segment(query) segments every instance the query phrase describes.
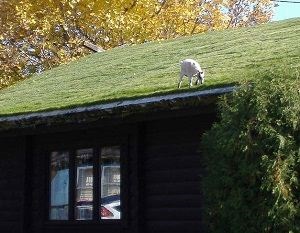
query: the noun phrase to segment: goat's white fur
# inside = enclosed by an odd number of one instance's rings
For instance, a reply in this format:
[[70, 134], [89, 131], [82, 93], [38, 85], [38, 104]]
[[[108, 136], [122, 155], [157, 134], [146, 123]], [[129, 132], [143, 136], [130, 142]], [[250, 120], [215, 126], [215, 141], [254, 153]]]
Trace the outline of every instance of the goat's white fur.
[[182, 87], [181, 86], [182, 80], [184, 76], [187, 76], [189, 79], [189, 87], [193, 86], [192, 85], [192, 80], [194, 76], [197, 76], [196, 84], [198, 84], [200, 81], [201, 85], [204, 81], [204, 72], [201, 68], [199, 64], [199, 63], [192, 59], [186, 59], [180, 62], [180, 64], [181, 68], [179, 80], [178, 84], [178, 88]]

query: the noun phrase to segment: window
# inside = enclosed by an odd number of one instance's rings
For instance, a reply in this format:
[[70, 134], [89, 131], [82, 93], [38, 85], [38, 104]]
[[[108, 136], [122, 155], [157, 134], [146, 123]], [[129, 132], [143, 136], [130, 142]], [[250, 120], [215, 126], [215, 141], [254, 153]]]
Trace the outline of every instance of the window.
[[76, 188], [75, 197], [75, 220], [89, 220], [93, 219], [93, 149], [81, 149], [76, 151], [76, 161], [75, 159], [76, 167], [76, 179], [75, 190]]
[[61, 152], [52, 152], [50, 160], [51, 160], [50, 172], [51, 182], [50, 187], [51, 191], [50, 206], [50, 219], [55, 220], [68, 220], [69, 200], [69, 153], [63, 151]]
[[49, 175], [50, 180], [49, 185], [50, 189], [49, 206], [49, 220], [76, 220], [80, 221], [95, 220], [102, 220], [115, 219], [113, 220], [121, 219], [121, 181], [120, 156], [120, 146], [110, 146], [99, 148], [81, 148], [74, 150], [54, 151], [50, 153], [50, 171]]

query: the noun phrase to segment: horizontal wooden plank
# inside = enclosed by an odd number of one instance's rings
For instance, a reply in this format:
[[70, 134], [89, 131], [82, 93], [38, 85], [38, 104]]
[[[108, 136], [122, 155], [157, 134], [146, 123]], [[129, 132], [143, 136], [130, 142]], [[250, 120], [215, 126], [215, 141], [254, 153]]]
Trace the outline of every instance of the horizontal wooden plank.
[[1, 221], [17, 221], [15, 222], [21, 221], [22, 217], [22, 212], [20, 212], [20, 210], [1, 209], [0, 212], [0, 217]]
[[3, 171], [0, 171], [0, 177], [2, 174], [3, 178], [14, 179], [19, 179], [21, 181], [23, 177], [24, 174], [21, 172], [20, 172], [16, 170], [19, 169], [23, 171], [23, 168], [22, 167], [18, 167], [17, 169], [17, 167], [14, 169], [13, 170], [11, 169], [7, 170], [1, 169]]
[[147, 221], [146, 226], [146, 232], [149, 233], [202, 233], [204, 232], [202, 222], [200, 221]]
[[188, 182], [184, 182], [164, 183], [157, 183], [147, 184], [145, 187], [145, 192], [148, 196], [153, 195], [174, 195], [185, 194], [185, 195], [189, 194], [194, 195], [201, 194], [201, 182], [197, 181], [190, 181]]
[[198, 115], [194, 116], [187, 117], [187, 116], [176, 118], [171, 118], [147, 122], [146, 126], [147, 132], [152, 133], [156, 133], [158, 128], [161, 131], [169, 131], [167, 132], [176, 131], [182, 131], [188, 129], [194, 129], [209, 128], [211, 124], [215, 121], [217, 115], [213, 114], [201, 114], [201, 116]]
[[201, 142], [201, 137], [203, 134], [203, 132], [198, 130], [194, 132], [190, 131], [185, 131], [173, 133], [171, 132], [162, 132], [160, 131], [155, 134], [151, 135], [147, 134], [145, 136], [145, 140], [147, 147], [151, 146], [164, 145], [169, 145], [180, 144], [184, 144], [192, 142], [196, 144]]
[[69, 132], [64, 132], [52, 133], [40, 135], [34, 139], [35, 141], [35, 145], [39, 146], [41, 150], [42, 149], [53, 150], [59, 150], [58, 145], [62, 148], [66, 148], [70, 149], [71, 148], [78, 149], [79, 146], [85, 148], [88, 144], [92, 145], [100, 143], [110, 143], [114, 141], [122, 141], [124, 138], [127, 129], [126, 126], [119, 126], [117, 127], [109, 127], [97, 128], [85, 130], [86, 129], [78, 130], [73, 130]]
[[201, 221], [202, 209], [200, 208], [147, 208], [145, 211], [145, 218], [148, 220], [161, 220], [159, 221], [166, 220], [171, 220], [175, 221], [176, 220], [180, 221], [189, 220]]
[[[178, 133], [186, 134], [193, 133], [202, 132], [206, 130], [207, 126], [208, 123], [198, 124], [195, 122], [190, 122], [186, 121], [181, 123], [179, 122], [170, 123], [165, 121], [155, 125], [147, 125], [146, 128], [147, 135], [151, 135], [152, 136], [156, 134], [160, 134], [170, 133], [174, 135]], [[185, 123], [189, 122], [188, 123], [188, 124]]]
[[6, 210], [15, 211], [19, 211], [22, 206], [22, 202], [19, 202], [21, 201], [17, 199], [15, 200], [6, 200], [4, 201], [0, 200], [0, 210]]
[[12, 158], [2, 157], [2, 154], [1, 156], [1, 160], [0, 169], [3, 170], [1, 169], [10, 170], [15, 170], [16, 173], [17, 172], [19, 171], [16, 171], [16, 168], [23, 168], [24, 166], [24, 162], [21, 157], [23, 155], [19, 153], [18, 153], [20, 156], [20, 158]]
[[59, 233], [69, 233], [67, 232], [74, 233], [84, 233], [82, 232], [95, 233], [103, 232], [114, 233], [123, 232], [122, 229], [122, 225], [120, 224], [101, 224], [97, 223], [95, 224], [82, 221], [81, 221], [74, 224], [70, 223], [71, 224], [48, 224], [42, 227], [41, 230], [40, 230], [36, 232], [50, 233], [54, 233], [52, 232]]
[[145, 179], [146, 183], [150, 184], [155, 183], [163, 183], [161, 182], [171, 183], [195, 181], [199, 181], [200, 183], [201, 177], [201, 168], [197, 169], [193, 168], [194, 169], [184, 169], [160, 171], [150, 171], [146, 172], [145, 177]]
[[198, 208], [202, 207], [202, 197], [200, 194], [196, 195], [186, 194], [177, 195], [173, 195], [167, 194], [169, 195], [159, 195], [147, 196], [145, 199], [145, 203], [147, 208], [176, 208]]
[[0, 220], [0, 232], [3, 233], [16, 233], [23, 232], [22, 229], [21, 222], [19, 221], [6, 221]]
[[23, 189], [22, 184], [23, 186], [23, 178], [24, 177], [20, 176], [17, 178], [6, 177], [6, 179], [1, 179], [0, 177], [0, 185], [1, 189], [8, 190], [6, 191], [11, 190], [21, 190]]
[[146, 146], [144, 154], [146, 159], [149, 158], [154, 158], [159, 157], [157, 158], [166, 157], [180, 156], [187, 155], [200, 155], [201, 157], [201, 153], [200, 140], [193, 141], [189, 140], [188, 142], [173, 143], [171, 144], [163, 143], [156, 145], [149, 145], [149, 144]]
[[22, 190], [0, 190], [0, 199], [1, 201], [12, 200], [17, 200], [21, 201], [23, 198], [23, 194]]
[[185, 155], [181, 155], [183, 156], [167, 157], [163, 157], [159, 158], [155, 157], [156, 158], [150, 158], [145, 161], [145, 169], [148, 171], [157, 171], [162, 170], [160, 171], [166, 170], [171, 171], [169, 170], [176, 169], [197, 169], [202, 170], [201, 168], [202, 164], [201, 163], [201, 159], [197, 156]]

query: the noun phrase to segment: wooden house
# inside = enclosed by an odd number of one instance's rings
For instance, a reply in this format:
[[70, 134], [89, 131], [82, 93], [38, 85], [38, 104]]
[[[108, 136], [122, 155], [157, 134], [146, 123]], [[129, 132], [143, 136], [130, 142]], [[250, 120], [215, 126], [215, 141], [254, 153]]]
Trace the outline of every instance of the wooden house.
[[[205, 232], [202, 219], [203, 197], [201, 182], [203, 175], [203, 165], [201, 159], [201, 137], [217, 119], [216, 103], [219, 96], [233, 91], [235, 85], [243, 76], [278, 61], [276, 56], [280, 54], [280, 63], [299, 65], [298, 43], [285, 43], [280, 36], [284, 34], [297, 37], [299, 29], [299, 19], [244, 29], [228, 30], [172, 40], [114, 49], [90, 56], [32, 77], [0, 91], [0, 233], [7, 233], [196, 233]], [[200, 87], [177, 89], [177, 82], [179, 70], [179, 60], [187, 57], [196, 58], [207, 71], [207, 81]], [[269, 50], [267, 59], [262, 51], [265, 47]], [[286, 51], [279, 54], [277, 50]], [[249, 79], [256, 77], [250, 75]]]
[[[201, 153], [200, 142], [202, 133], [209, 129], [216, 118], [216, 100], [219, 95], [230, 92], [233, 88], [220, 88], [212, 90], [152, 97], [69, 109], [2, 117], [0, 121], [1, 128], [0, 145], [1, 149], [0, 180], [2, 187], [0, 191], [0, 222], [1, 232], [27, 233], [54, 232], [74, 233], [85, 232], [130, 232], [202, 232]], [[118, 206], [115, 212], [108, 208], [114, 203]]]

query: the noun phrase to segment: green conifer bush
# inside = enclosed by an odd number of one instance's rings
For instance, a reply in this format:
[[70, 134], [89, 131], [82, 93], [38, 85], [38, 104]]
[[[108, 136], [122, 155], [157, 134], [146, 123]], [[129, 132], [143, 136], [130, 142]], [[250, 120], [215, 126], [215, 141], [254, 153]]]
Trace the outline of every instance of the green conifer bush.
[[279, 70], [257, 75], [261, 76], [258, 81], [243, 85], [235, 92], [222, 98], [219, 105], [220, 113], [220, 120], [204, 135], [202, 140], [205, 171], [203, 179], [204, 207], [204, 218], [209, 233], [295, 233], [300, 232], [300, 79], [298, 70]]

